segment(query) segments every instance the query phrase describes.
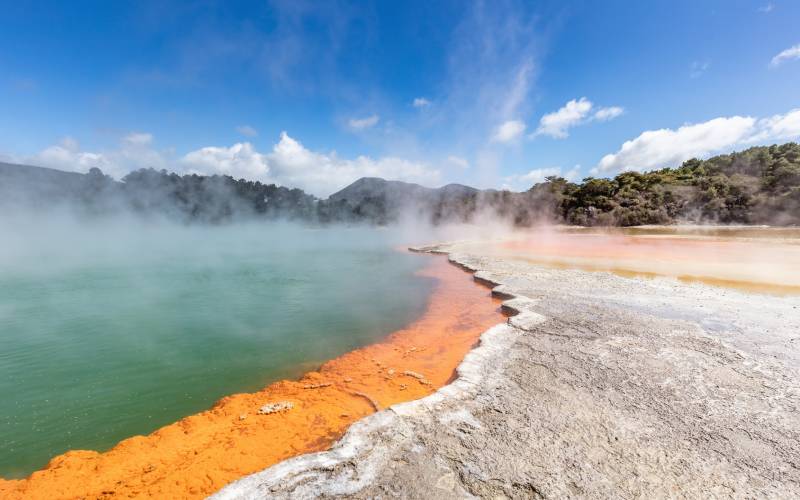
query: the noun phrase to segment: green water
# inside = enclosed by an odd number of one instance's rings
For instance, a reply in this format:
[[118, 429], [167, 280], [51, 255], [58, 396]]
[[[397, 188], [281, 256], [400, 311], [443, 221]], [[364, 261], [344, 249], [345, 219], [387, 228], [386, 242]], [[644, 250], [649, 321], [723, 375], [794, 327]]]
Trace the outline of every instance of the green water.
[[44, 466], [50, 458], [70, 449], [106, 450], [125, 437], [148, 433], [179, 418], [206, 409], [225, 394], [257, 390], [277, 379], [295, 376], [353, 348], [371, 343], [422, 314], [432, 283], [413, 274], [425, 264], [425, 257], [396, 251], [381, 231], [345, 229], [318, 230], [266, 225], [206, 228], [96, 226], [85, 228], [68, 224], [42, 229], [32, 225], [0, 226], [4, 240], [0, 255], [0, 477], [20, 477]]

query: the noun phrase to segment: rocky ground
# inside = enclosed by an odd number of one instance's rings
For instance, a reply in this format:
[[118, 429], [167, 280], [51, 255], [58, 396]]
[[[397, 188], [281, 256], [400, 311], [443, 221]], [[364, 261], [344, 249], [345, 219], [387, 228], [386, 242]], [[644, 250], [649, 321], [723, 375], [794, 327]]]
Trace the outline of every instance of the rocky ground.
[[358, 422], [331, 451], [298, 457], [233, 483], [217, 494], [217, 498], [301, 498], [308, 497], [389, 498], [796, 498], [800, 497], [800, 298], [757, 295], [665, 279], [629, 279], [603, 273], [550, 269], [519, 261], [484, 256], [473, 247], [452, 245], [429, 249], [449, 252], [451, 260], [475, 272], [475, 278], [494, 287], [495, 293], [509, 299], [503, 305], [514, 317], [488, 331], [460, 367], [457, 381], [423, 400], [398, 405]]

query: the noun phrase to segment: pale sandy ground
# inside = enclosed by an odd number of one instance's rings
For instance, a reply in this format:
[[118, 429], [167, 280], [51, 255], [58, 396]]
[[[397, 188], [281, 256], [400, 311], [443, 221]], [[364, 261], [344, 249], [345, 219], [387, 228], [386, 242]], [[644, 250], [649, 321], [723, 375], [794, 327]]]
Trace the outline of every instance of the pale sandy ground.
[[476, 277], [500, 286], [495, 290], [510, 298], [507, 307], [520, 313], [485, 334], [480, 345], [467, 356], [454, 383], [423, 400], [395, 406], [358, 422], [331, 451], [298, 457], [241, 480], [220, 491], [217, 498], [573, 498], [800, 498], [800, 298], [751, 294], [664, 278], [632, 279], [599, 272], [551, 269], [506, 257], [481, 255], [476, 246], [455, 245], [435, 249], [451, 253], [450, 259], [478, 272]]

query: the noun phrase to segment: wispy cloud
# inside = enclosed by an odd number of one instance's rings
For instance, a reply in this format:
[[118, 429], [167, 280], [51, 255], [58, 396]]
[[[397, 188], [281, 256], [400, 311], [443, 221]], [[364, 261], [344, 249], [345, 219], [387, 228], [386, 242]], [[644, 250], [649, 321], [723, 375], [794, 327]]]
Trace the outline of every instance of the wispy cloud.
[[605, 174], [628, 170], [648, 170], [666, 167], [673, 167], [688, 159], [695, 157], [701, 158], [734, 148], [773, 142], [800, 137], [800, 109], [794, 109], [785, 114], [759, 119], [752, 117], [735, 116], [715, 118], [701, 123], [684, 125], [676, 129], [662, 129], [645, 131], [635, 138], [624, 143], [616, 153], [606, 155], [592, 171], [593, 174]]
[[520, 120], [510, 120], [503, 123], [496, 128], [491, 138], [491, 142], [502, 143], [507, 143], [512, 142], [522, 136], [526, 128], [525, 123]]
[[446, 79], [437, 86], [442, 90], [430, 112], [426, 114], [437, 142], [446, 142], [462, 151], [469, 150], [471, 165], [470, 173], [473, 182], [487, 184], [498, 177], [506, 153], [495, 145], [513, 141], [525, 127], [521, 118], [530, 114], [532, 94], [538, 72], [538, 62], [543, 48], [541, 20], [524, 3], [513, 0], [499, 0], [491, 3], [479, 1], [470, 3], [452, 34], [447, 50]]
[[148, 146], [152, 144], [153, 140], [153, 136], [149, 133], [137, 132], [132, 132], [123, 137], [123, 142], [129, 146], [140, 147]]
[[424, 97], [418, 97], [414, 99], [412, 103], [413, 107], [418, 108], [425, 108], [431, 105], [431, 101]]
[[708, 69], [710, 67], [710, 63], [707, 61], [693, 61], [690, 66], [690, 72], [689, 76], [693, 79], [698, 78], [704, 74]]
[[620, 116], [624, 113], [624, 108], [617, 106], [612, 106], [610, 107], [600, 108], [594, 113], [593, 118], [594, 120], [603, 122], [612, 120]]
[[241, 125], [236, 127], [236, 131], [242, 135], [249, 137], [256, 137], [258, 134], [257, 130], [253, 127], [248, 125]]
[[773, 3], [770, 2], [758, 8], [758, 12], [764, 13], [768, 13], [773, 11], [775, 7]]
[[447, 157], [447, 162], [458, 167], [462, 169], [466, 169], [470, 167], [469, 161], [464, 158], [455, 155], [451, 155]]
[[362, 130], [370, 128], [374, 126], [378, 123], [380, 118], [376, 113], [372, 115], [367, 117], [361, 118], [353, 118], [348, 121], [349, 127], [355, 130]]
[[787, 61], [796, 59], [800, 59], [800, 44], [798, 44], [784, 50], [772, 58], [770, 63], [770, 67], [775, 68]]
[[556, 111], [544, 115], [540, 120], [539, 127], [530, 136], [545, 135], [558, 139], [563, 139], [569, 137], [569, 129], [593, 121], [609, 121], [624, 113], [624, 108], [616, 106], [595, 108], [594, 104], [585, 97], [578, 99], [573, 99], [569, 101], [561, 108]]
[[538, 183], [544, 182], [547, 177], [555, 176], [564, 178], [570, 181], [576, 181], [579, 177], [581, 166], [577, 165], [566, 171], [558, 166], [533, 169], [523, 174], [505, 177], [504, 179], [504, 188], [519, 191], [526, 190]]

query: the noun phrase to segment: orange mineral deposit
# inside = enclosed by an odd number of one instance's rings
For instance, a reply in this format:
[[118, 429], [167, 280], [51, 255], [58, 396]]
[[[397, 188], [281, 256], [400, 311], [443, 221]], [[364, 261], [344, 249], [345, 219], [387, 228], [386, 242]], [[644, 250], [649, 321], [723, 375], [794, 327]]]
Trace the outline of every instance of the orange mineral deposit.
[[420, 257], [432, 259], [422, 274], [437, 279], [425, 314], [406, 328], [393, 333], [384, 342], [359, 349], [332, 360], [296, 381], [279, 381], [256, 393], [233, 395], [222, 399], [211, 409], [164, 427], [147, 436], [137, 436], [124, 440], [107, 452], [75, 450], [53, 458], [46, 468], [22, 480], [0, 480], [0, 498], [52, 499], [125, 497], [200, 498], [209, 495], [234, 480], [299, 454], [327, 449], [355, 421], [381, 408], [426, 396], [450, 381], [463, 357], [476, 343], [481, 333], [503, 319], [496, 301], [487, 289], [476, 285], [470, 277], [441, 257]]

